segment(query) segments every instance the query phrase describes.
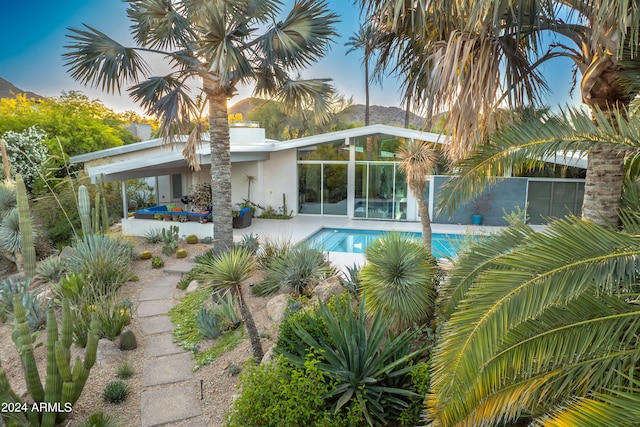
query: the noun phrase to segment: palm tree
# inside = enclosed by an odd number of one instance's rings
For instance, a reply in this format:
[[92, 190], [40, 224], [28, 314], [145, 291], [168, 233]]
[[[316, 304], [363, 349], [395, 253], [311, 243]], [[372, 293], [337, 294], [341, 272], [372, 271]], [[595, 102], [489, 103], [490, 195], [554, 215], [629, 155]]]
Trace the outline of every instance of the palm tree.
[[525, 425], [637, 426], [640, 420], [637, 404], [640, 394], [636, 369], [640, 360], [637, 338], [640, 331], [640, 313], [636, 272], [640, 264], [638, 222], [627, 222], [625, 232], [572, 218], [551, 223], [544, 231], [535, 232], [522, 223], [477, 244], [460, 255], [440, 293], [444, 296], [441, 311], [445, 320], [439, 343], [433, 351], [431, 386], [426, 402], [428, 416], [433, 426]]
[[252, 253], [243, 247], [238, 247], [214, 254], [210, 251], [196, 258], [195, 265], [191, 272], [195, 280], [208, 283], [216, 289], [231, 290], [237, 299], [241, 315], [249, 335], [254, 359], [258, 363], [262, 360], [263, 354], [259, 333], [245, 300], [241, 285], [255, 273], [256, 260]]
[[[208, 106], [210, 132], [213, 221], [217, 252], [233, 246], [230, 172], [231, 170], [227, 102], [236, 92], [237, 84], [255, 83], [254, 94], [258, 96], [272, 96], [294, 109], [299, 105], [313, 105], [314, 112], [320, 116], [328, 111], [328, 101], [331, 90], [327, 79], [293, 80], [289, 76], [320, 59], [327, 51], [337, 19], [323, 0], [300, 0], [282, 21], [274, 22], [280, 11], [280, 2], [275, 0], [217, 0], [205, 2], [185, 0], [129, 0], [128, 13], [136, 47], [125, 47], [105, 34], [87, 25], [82, 29], [70, 29], [68, 51], [64, 55], [71, 77], [85, 84], [99, 87], [108, 92], [121, 92], [122, 87], [131, 84], [128, 89], [132, 97], [151, 115], [155, 115], [162, 121], [161, 131], [166, 140], [172, 141], [177, 134], [186, 134], [191, 120], [199, 117], [198, 104], [190, 96], [190, 83], [199, 82]], [[182, 153], [193, 168], [199, 168], [195, 151], [199, 141], [200, 128], [196, 127], [189, 137]], [[150, 76], [150, 67], [142, 55], [159, 55], [171, 68], [171, 72], [163, 76]], [[270, 23], [263, 34], [257, 35], [258, 28]]]
[[[608, 114], [625, 109], [640, 90], [640, 59], [638, 55], [640, 28], [640, 11], [635, 2], [608, 0], [594, 2], [585, 0], [536, 2], [521, 0], [506, 2], [483, 0], [475, 2], [417, 0], [410, 3], [392, 0], [360, 1], [360, 5], [389, 33], [379, 60], [405, 77], [406, 96], [423, 106], [433, 99], [435, 111], [450, 111], [450, 154], [457, 159], [462, 158], [479, 142], [484, 142], [495, 126], [494, 114], [498, 106], [520, 107], [528, 103], [540, 104], [546, 84], [537, 66], [557, 57], [570, 57], [581, 76], [580, 91], [583, 102], [593, 110], [601, 110]], [[602, 224], [616, 222], [622, 185], [623, 157], [619, 151], [595, 145], [590, 151], [582, 216]], [[549, 33], [558, 37], [550, 45], [547, 41]]]
[[381, 73], [376, 73], [370, 74], [370, 61], [373, 56], [379, 40], [379, 35], [375, 28], [371, 23], [367, 23], [351, 36], [344, 45], [350, 47], [346, 54], [359, 50], [363, 50], [362, 66], [363, 64], [365, 75], [365, 126], [369, 126], [370, 122], [370, 82], [381, 82]]
[[436, 165], [437, 155], [432, 145], [420, 140], [409, 139], [405, 141], [399, 148], [396, 153], [399, 159], [399, 169], [405, 173], [408, 187], [413, 194], [417, 201], [421, 223], [423, 243], [427, 251], [431, 254], [432, 246], [432, 238], [431, 223], [428, 202], [425, 198], [427, 183], [427, 177], [433, 170]]

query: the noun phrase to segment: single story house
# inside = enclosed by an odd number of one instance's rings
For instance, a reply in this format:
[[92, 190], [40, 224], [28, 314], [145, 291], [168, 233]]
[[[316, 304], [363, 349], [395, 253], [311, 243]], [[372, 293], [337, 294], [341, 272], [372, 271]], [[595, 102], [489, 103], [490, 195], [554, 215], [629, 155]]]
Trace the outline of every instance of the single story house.
[[[419, 221], [416, 200], [408, 189], [395, 154], [396, 149], [406, 138], [438, 143], [445, 143], [438, 134], [378, 124], [284, 141], [266, 139], [264, 130], [254, 122], [241, 122], [230, 125], [232, 176], [232, 203], [239, 204], [248, 197], [249, 187], [251, 202], [292, 215], [317, 215], [401, 221]], [[92, 178], [100, 176], [107, 182], [123, 182], [136, 178], [154, 178], [158, 204], [174, 203], [182, 207], [181, 198], [189, 193], [200, 182], [210, 181], [211, 166], [209, 144], [206, 138], [197, 150], [201, 171], [191, 171], [182, 155], [183, 141], [167, 146], [160, 138], [71, 157], [71, 163], [84, 163], [85, 169]], [[529, 178], [506, 178], [491, 191], [490, 203], [485, 212], [485, 225], [502, 225], [504, 212], [528, 207], [532, 222], [542, 221], [544, 217], [570, 212], [579, 214], [584, 190], [584, 180]], [[435, 216], [433, 222], [470, 224], [474, 207], [470, 204], [461, 208], [452, 216]], [[433, 212], [439, 189], [447, 176], [432, 176], [427, 178], [430, 207]], [[130, 229], [132, 219], [124, 219], [122, 229]], [[573, 160], [565, 161], [574, 165], [583, 166]], [[566, 160], [555, 159], [558, 164]]]

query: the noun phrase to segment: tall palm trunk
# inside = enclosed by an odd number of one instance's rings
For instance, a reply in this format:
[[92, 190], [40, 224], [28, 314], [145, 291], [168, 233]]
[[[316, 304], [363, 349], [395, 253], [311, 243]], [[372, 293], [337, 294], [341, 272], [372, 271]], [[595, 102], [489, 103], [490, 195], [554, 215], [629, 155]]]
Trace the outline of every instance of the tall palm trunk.
[[624, 168], [624, 157], [619, 152], [607, 147], [600, 146], [594, 149], [589, 153], [582, 212], [582, 218], [590, 220], [602, 225], [618, 225], [618, 210], [620, 206], [622, 193], [622, 180]]
[[370, 87], [369, 78], [369, 61], [366, 57], [364, 62], [365, 72], [365, 126], [369, 126], [370, 122], [370, 102], [369, 85]]
[[209, 101], [209, 113], [211, 160], [212, 210], [212, 218], [214, 229], [214, 252], [218, 253], [233, 247], [232, 211], [231, 198], [231, 173], [230, 142], [227, 105], [227, 92], [222, 88], [212, 88], [205, 79], [204, 89]]
[[[424, 197], [418, 197], [417, 200], [421, 224], [423, 244], [428, 253], [432, 254], [432, 236], [431, 221], [429, 211], [428, 204]], [[420, 194], [416, 192], [412, 190], [414, 194]]]

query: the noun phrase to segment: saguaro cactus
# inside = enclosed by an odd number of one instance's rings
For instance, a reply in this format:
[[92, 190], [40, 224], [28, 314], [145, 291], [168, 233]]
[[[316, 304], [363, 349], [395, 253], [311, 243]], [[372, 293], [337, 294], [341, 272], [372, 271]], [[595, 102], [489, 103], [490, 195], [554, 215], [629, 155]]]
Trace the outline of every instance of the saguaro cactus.
[[28, 279], [32, 278], [35, 274], [36, 262], [36, 257], [31, 219], [28, 202], [28, 197], [25, 185], [21, 175], [17, 173], [16, 178], [16, 195], [19, 218], [19, 223], [21, 242], [21, 255], [25, 274]]
[[[25, 311], [20, 298], [15, 296], [14, 301], [15, 325], [12, 338], [20, 355], [27, 389], [34, 403], [27, 405], [31, 408], [35, 405], [39, 410], [26, 412], [26, 421], [32, 426], [51, 427], [65, 419], [70, 409], [80, 396], [96, 358], [98, 339], [98, 323], [95, 312], [92, 318], [88, 340], [83, 361], [78, 357], [72, 367], [70, 362], [73, 325], [68, 299], [63, 299], [62, 320], [62, 328], [59, 336], [53, 308], [49, 308], [47, 319], [47, 355], [46, 384], [42, 386], [34, 355], [34, 339], [29, 329]], [[5, 371], [0, 365], [0, 401], [23, 403], [13, 390], [8, 382]]]
[[81, 223], [82, 227], [83, 235], [86, 236], [92, 233], [91, 220], [91, 209], [89, 193], [88, 189], [85, 185], [81, 185], [78, 189], [78, 206]]

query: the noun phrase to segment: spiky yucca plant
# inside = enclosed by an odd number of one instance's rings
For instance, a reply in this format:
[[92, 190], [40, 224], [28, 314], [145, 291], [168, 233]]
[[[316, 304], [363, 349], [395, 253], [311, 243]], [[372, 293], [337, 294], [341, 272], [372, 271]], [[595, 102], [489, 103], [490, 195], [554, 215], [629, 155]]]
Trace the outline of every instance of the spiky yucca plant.
[[366, 310], [371, 315], [382, 313], [395, 319], [394, 326], [397, 331], [428, 321], [433, 315], [437, 282], [435, 262], [424, 246], [408, 236], [400, 233], [392, 232], [386, 234], [369, 244], [366, 250], [367, 263], [360, 271], [359, 275], [361, 291], [367, 294]]

